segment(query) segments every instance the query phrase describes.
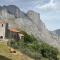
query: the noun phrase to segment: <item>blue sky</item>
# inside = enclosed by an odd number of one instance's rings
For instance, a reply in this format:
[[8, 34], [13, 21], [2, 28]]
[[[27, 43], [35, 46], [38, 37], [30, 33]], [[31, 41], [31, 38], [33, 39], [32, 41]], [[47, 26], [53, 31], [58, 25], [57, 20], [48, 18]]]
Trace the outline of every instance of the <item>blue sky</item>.
[[21, 10], [27, 12], [29, 10], [33, 10], [40, 13], [40, 17], [43, 22], [45, 23], [46, 27], [50, 30], [60, 29], [60, 0], [0, 0], [0, 4], [1, 6], [6, 5], [14, 5], [18, 6]]

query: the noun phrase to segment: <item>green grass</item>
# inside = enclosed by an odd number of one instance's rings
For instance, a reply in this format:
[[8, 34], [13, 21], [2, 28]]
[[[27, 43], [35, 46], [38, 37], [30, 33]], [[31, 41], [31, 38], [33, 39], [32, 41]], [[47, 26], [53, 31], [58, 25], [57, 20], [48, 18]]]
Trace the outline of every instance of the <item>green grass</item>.
[[[21, 53], [20, 51], [19, 54], [14, 55], [14, 54], [10, 53], [9, 48], [11, 47], [7, 46], [5, 42], [0, 42], [0, 60], [25, 60], [26, 59], [26, 60], [32, 60], [31, 58]], [[17, 52], [18, 52], [18, 51]]]
[[6, 46], [6, 44], [4, 42], [0, 42], [0, 60], [5, 60], [3, 59], [9, 60], [10, 59], [9, 55], [11, 55], [9, 53], [8, 46]]
[[10, 40], [8, 43], [8, 45], [18, 50], [27, 55], [36, 60], [58, 60], [57, 56], [59, 52], [58, 49], [44, 42], [41, 42], [39, 43], [36, 38], [32, 35], [28, 35], [25, 31], [24, 33], [23, 31], [24, 37], [23, 41], [22, 39], [20, 40]]
[[[6, 44], [5, 42], [0, 42], [0, 60], [17, 60], [18, 57], [18, 60], [30, 60], [32, 59], [27, 59], [25, 55], [15, 55], [17, 56], [10, 54], [9, 49], [9, 48]], [[43, 58], [40, 60], [49, 60], [47, 58]], [[60, 60], [60, 52], [58, 56], [59, 60]], [[20, 53], [22, 54], [21, 51]]]

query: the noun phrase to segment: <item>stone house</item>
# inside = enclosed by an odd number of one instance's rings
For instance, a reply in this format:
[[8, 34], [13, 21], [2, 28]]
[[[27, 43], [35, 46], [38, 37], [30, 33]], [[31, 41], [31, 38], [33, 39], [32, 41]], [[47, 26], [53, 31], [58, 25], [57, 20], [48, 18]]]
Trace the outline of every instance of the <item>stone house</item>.
[[21, 31], [19, 31], [15, 28], [11, 28], [13, 29], [8, 29], [8, 37], [9, 39], [13, 39], [20, 40], [24, 38], [24, 35], [19, 32]]
[[0, 39], [2, 39], [3, 40], [8, 38], [9, 39], [15, 39], [19, 40], [23, 38], [25, 36], [19, 32], [16, 28], [10, 28], [9, 30], [8, 22], [1, 20], [0, 21]]
[[8, 23], [4, 21], [0, 20], [0, 39], [5, 39], [6, 33], [8, 27]]

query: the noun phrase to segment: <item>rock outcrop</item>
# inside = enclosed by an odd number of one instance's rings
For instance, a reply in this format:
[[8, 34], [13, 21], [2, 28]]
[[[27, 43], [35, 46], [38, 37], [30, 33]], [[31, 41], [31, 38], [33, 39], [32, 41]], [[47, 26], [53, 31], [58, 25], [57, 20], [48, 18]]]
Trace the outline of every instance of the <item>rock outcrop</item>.
[[[2, 16], [1, 18], [5, 19], [6, 18], [7, 20], [9, 23], [10, 28], [13, 28], [14, 27], [25, 31], [29, 34], [33, 34], [37, 39], [38, 41], [42, 41], [41, 40], [47, 43], [49, 43], [49, 44], [54, 46], [60, 48], [59, 46], [60, 44], [59, 42], [60, 42], [60, 38], [58, 41], [58, 39], [57, 35], [55, 35], [49, 32], [45, 25], [40, 18], [40, 14], [31, 10], [26, 13], [22, 12], [19, 8], [13, 5], [9, 5], [9, 6], [0, 7], [0, 16]], [[10, 18], [7, 17], [8, 15], [9, 17]], [[4, 18], [2, 17], [6, 17], [5, 18]], [[5, 12], [5, 16], [4, 14]], [[4, 9], [3, 10], [3, 8], [4, 8]], [[2, 12], [2, 15], [1, 14]]]
[[51, 31], [53, 32], [59, 36], [60, 36], [60, 29], [56, 29], [58, 30]]

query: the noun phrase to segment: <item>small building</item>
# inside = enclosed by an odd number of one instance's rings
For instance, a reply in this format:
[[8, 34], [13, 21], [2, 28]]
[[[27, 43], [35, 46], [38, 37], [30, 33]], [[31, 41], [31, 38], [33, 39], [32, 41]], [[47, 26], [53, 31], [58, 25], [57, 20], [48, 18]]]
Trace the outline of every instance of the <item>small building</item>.
[[4, 21], [5, 20], [0, 20], [0, 39], [3, 40], [6, 38], [7, 40], [7, 38], [10, 39], [14, 39], [19, 40], [23, 38], [25, 36], [19, 32], [21, 31], [19, 31], [15, 28], [13, 28], [9, 29], [8, 22]]
[[8, 27], [8, 23], [5, 21], [0, 20], [0, 39], [5, 39], [6, 33]]
[[15, 28], [11, 28], [13, 29], [8, 29], [9, 33], [8, 31], [9, 35], [9, 38], [12, 39], [20, 40], [23, 39], [24, 35], [19, 32], [21, 31], [19, 31]]

